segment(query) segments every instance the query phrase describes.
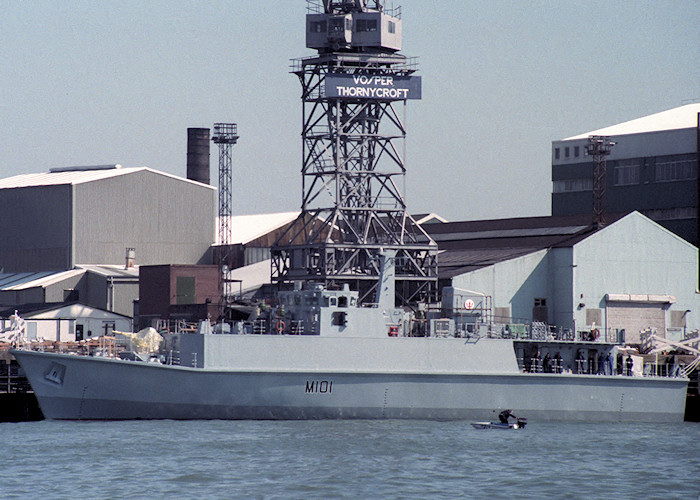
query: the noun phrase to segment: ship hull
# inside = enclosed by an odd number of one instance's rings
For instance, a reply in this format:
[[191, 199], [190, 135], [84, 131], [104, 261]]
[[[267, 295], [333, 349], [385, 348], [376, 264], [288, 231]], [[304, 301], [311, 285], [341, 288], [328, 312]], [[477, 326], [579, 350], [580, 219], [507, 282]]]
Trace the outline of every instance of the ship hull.
[[511, 408], [531, 421], [617, 421], [678, 422], [683, 420], [687, 379], [584, 375], [509, 373], [428, 373], [334, 370], [246, 370], [195, 368], [27, 351], [13, 351], [26, 373], [45, 416], [50, 419], [91, 420], [149, 419], [490, 419], [500, 409]]

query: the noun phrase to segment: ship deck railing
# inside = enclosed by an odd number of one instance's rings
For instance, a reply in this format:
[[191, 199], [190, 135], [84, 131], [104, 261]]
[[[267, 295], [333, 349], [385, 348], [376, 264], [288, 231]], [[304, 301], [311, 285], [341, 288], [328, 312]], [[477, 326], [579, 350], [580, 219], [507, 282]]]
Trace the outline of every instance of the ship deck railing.
[[670, 365], [666, 363], [644, 362], [641, 372], [633, 371], [625, 366], [624, 357], [621, 365], [614, 361], [608, 364], [605, 360], [579, 359], [574, 359], [572, 363], [562, 360], [550, 359], [549, 365], [543, 358], [531, 357], [517, 357], [519, 369], [522, 373], [551, 374], [595, 375], [616, 376], [624, 376], [628, 377], [637, 376], [648, 378], [683, 378], [683, 364], [677, 363]]
[[[622, 345], [625, 341], [624, 331], [619, 331], [615, 329], [600, 329], [592, 327], [587, 329], [573, 330], [535, 321], [501, 320], [497, 318], [492, 321], [470, 321], [459, 315], [451, 318], [432, 319], [432, 327], [426, 326], [430, 331], [430, 336], [443, 337], [447, 336], [469, 338], [487, 338], [532, 341], [551, 341], [581, 343], [597, 343]], [[418, 321], [429, 321], [427, 320], [413, 320]], [[414, 327], [408, 331], [413, 331]]]

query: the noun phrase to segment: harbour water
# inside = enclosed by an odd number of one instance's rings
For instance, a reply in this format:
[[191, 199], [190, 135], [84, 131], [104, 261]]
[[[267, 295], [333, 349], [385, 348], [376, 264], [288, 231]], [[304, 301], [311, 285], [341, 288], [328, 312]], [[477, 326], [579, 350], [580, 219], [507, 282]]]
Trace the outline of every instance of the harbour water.
[[531, 422], [526, 429], [517, 431], [475, 430], [467, 422], [395, 421], [163, 421], [73, 422], [47, 421], [0, 424], [3, 475], [0, 489], [3, 498], [473, 498], [700, 498], [700, 424], [580, 424]]

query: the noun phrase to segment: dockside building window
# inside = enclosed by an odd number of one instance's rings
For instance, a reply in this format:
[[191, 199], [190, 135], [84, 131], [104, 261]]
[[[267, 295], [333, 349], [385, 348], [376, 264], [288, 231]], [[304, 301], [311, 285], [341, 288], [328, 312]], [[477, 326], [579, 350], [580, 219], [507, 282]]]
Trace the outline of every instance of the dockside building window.
[[638, 184], [640, 180], [640, 159], [631, 159], [629, 160], [622, 160], [618, 161], [614, 168], [615, 176], [615, 185], [631, 185]]
[[578, 179], [572, 179], [558, 180], [553, 182], [553, 189], [554, 193], [576, 192], [585, 191], [591, 191], [593, 186], [593, 178], [580, 178]]
[[672, 181], [697, 179], [697, 157], [693, 154], [688, 154], [684, 155], [670, 155], [656, 158], [655, 175], [655, 181], [660, 182], [667, 182]]

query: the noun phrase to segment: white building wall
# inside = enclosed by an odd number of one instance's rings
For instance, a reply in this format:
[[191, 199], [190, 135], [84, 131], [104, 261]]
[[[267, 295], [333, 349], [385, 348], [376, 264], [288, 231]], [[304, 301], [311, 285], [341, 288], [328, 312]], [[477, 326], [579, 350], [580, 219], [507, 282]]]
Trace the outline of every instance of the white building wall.
[[74, 185], [74, 264], [124, 264], [126, 248], [135, 248], [135, 264], [193, 264], [204, 263], [209, 247], [213, 242], [212, 221], [214, 216], [216, 190], [212, 187], [150, 170], [142, 170], [128, 174]]
[[549, 311], [550, 323], [559, 327], [570, 329], [574, 329], [573, 319], [575, 310], [578, 306], [579, 302], [573, 291], [573, 284], [576, 271], [572, 264], [573, 256], [573, 248], [568, 247], [564, 248], [557, 248], [551, 249], [548, 253], [550, 285], [549, 304], [550, 304]]
[[69, 319], [30, 319], [25, 321], [26, 336], [31, 341], [41, 340], [58, 341], [60, 342], [75, 341], [75, 320]]
[[[697, 131], [693, 128], [681, 129], [610, 136], [615, 145], [611, 150], [610, 155], [605, 158], [609, 161], [623, 159], [649, 157], [677, 154], [695, 153], [697, 149]], [[583, 154], [588, 143], [588, 138], [552, 141], [552, 165], [575, 164], [593, 160]], [[579, 146], [579, 156], [575, 156], [574, 151], [575, 146]], [[569, 147], [569, 157], [565, 155], [565, 147]], [[559, 147], [559, 158], [555, 158], [555, 151]]]
[[453, 278], [453, 286], [478, 292], [491, 296], [493, 307], [509, 307], [512, 320], [516, 322], [520, 319], [531, 319], [535, 298], [548, 298], [549, 290], [547, 251], [541, 250], [528, 255], [490, 266]]
[[[83, 325], [84, 337], [105, 335], [105, 324], [113, 325], [113, 329], [119, 331], [132, 331], [132, 323], [131, 318], [126, 318], [120, 315], [78, 304], [69, 305], [64, 307], [29, 316], [26, 319], [27, 325], [33, 322], [42, 322], [49, 321], [54, 324], [52, 332], [56, 332], [56, 320], [64, 321], [67, 320], [72, 321], [74, 326]], [[62, 329], [61, 334], [61, 341], [75, 340], [75, 328], [72, 328], [70, 335], [64, 336]], [[55, 337], [47, 336], [47, 340], [59, 340]], [[50, 327], [46, 326], [41, 327], [45, 329], [49, 327], [48, 331], [50, 335]]]
[[455, 277], [452, 281], [453, 286], [478, 292], [491, 296], [493, 307], [509, 307], [513, 321], [531, 318], [535, 298], [546, 298], [549, 324], [584, 331], [589, 325], [586, 316], [587, 309], [600, 309], [601, 321], [595, 325], [602, 331], [606, 326], [606, 294], [624, 294], [644, 296], [674, 296], [673, 303], [666, 304], [666, 329], [671, 328], [671, 312], [685, 313], [686, 331], [700, 329], [700, 295], [697, 291], [699, 262], [697, 248], [637, 212], [634, 212], [571, 247], [543, 250]]
[[[584, 308], [576, 308], [574, 315], [577, 327], [586, 325], [585, 308], [601, 308], [605, 323], [606, 294], [661, 295], [675, 296], [675, 301], [668, 310], [691, 310], [686, 319], [688, 330], [700, 328], [700, 295], [696, 294], [698, 277], [698, 252], [695, 247], [637, 212], [634, 212], [575, 245], [573, 261], [575, 279], [572, 292], [575, 299], [585, 304]], [[670, 314], [666, 314], [666, 322], [669, 327]]]

